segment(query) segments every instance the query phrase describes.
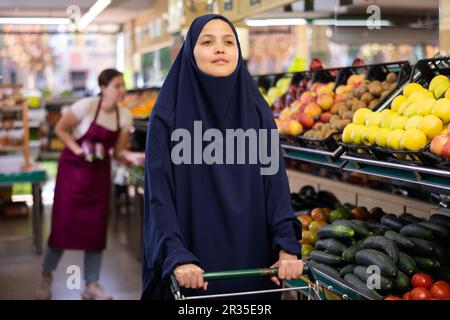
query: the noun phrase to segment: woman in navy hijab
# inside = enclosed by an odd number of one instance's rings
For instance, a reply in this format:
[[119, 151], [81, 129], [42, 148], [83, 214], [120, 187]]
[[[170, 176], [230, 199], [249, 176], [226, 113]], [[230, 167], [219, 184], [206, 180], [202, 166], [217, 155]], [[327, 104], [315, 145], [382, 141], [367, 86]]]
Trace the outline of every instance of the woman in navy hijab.
[[[144, 251], [143, 258], [143, 299], [172, 299], [169, 284], [170, 275], [174, 274], [186, 295], [212, 294], [270, 289], [280, 285], [280, 279], [290, 279], [298, 277], [303, 272], [303, 263], [298, 258], [300, 251], [299, 239], [301, 230], [291, 208], [289, 186], [277, 138], [270, 140], [268, 132], [276, 132], [276, 126], [269, 107], [260, 94], [243, 61], [236, 31], [231, 22], [222, 16], [212, 14], [199, 17], [192, 23], [182, 47], [161, 90], [150, 119], [147, 136], [145, 182]], [[258, 131], [259, 143], [265, 141], [266, 146], [259, 149], [259, 156], [264, 148], [276, 155], [277, 170], [268, 174], [261, 174], [267, 163], [259, 160], [254, 162], [248, 160], [258, 152], [250, 150], [248, 141], [231, 149], [224, 147], [225, 139], [217, 135], [204, 136], [200, 144], [192, 141], [208, 131], [227, 135], [231, 129], [243, 132]], [[279, 267], [278, 277], [267, 279], [226, 280], [207, 283], [203, 281], [203, 272], [270, 267]], [[206, 161], [203, 151], [212, 140], [223, 148], [214, 152], [213, 161]], [[180, 153], [179, 145], [180, 137], [184, 137], [183, 143], [193, 142]], [[245, 151], [245, 162], [234, 161]], [[271, 295], [264, 298], [279, 298], [280, 295]], [[175, 159], [177, 155], [184, 160]]]

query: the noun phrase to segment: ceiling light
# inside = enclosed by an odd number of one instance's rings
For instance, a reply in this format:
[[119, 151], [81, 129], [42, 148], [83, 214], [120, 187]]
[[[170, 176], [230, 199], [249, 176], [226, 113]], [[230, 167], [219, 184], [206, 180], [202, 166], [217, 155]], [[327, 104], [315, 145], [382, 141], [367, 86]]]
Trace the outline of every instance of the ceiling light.
[[78, 22], [77, 25], [80, 30], [85, 28], [88, 25], [111, 3], [111, 0], [97, 0], [88, 11], [88, 12], [83, 15]]
[[308, 22], [304, 19], [300, 18], [288, 18], [284, 19], [251, 19], [245, 20], [245, 22], [248, 26], [252, 27], [265, 26], [277, 26], [298, 25], [306, 25], [307, 23]]
[[[326, 26], [331, 26], [352, 27], [365, 27], [369, 25], [367, 24], [373, 21], [365, 20], [346, 20], [326, 19], [316, 19], [312, 21], [313, 25]], [[392, 23], [388, 20], [380, 20], [378, 25], [381, 27], [392, 26]]]
[[18, 24], [31, 25], [65, 25], [70, 24], [70, 19], [68, 18], [62, 18], [40, 17], [0, 17], [0, 24], [9, 24], [14, 25]]

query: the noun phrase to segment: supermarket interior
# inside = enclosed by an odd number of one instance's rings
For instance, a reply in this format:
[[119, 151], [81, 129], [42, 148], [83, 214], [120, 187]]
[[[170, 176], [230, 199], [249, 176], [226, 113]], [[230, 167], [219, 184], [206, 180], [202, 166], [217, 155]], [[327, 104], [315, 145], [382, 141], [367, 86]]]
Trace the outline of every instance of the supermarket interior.
[[[267, 269], [279, 259], [281, 271], [283, 258], [303, 267], [303, 275], [283, 279], [283, 300], [450, 300], [450, 54], [450, 1], [444, 0], [71, 0], [1, 0], [0, 5], [0, 300], [136, 300], [157, 295], [149, 289], [160, 276], [173, 299], [197, 294], [176, 286], [187, 287], [178, 267], [202, 265], [205, 281], [252, 277], [277, 274]], [[214, 147], [214, 165], [177, 163], [173, 159], [175, 129], [194, 128], [189, 120], [202, 120], [205, 128], [228, 128], [276, 128], [281, 171], [272, 176], [254, 176], [254, 165], [217, 162], [218, 150]], [[265, 110], [256, 112], [238, 105], [255, 97], [252, 103]], [[261, 236], [259, 249], [247, 239]], [[203, 67], [211, 52], [219, 58]], [[214, 114], [216, 105], [233, 111]], [[217, 28], [230, 31], [224, 37]], [[376, 285], [368, 285], [376, 274]], [[222, 15], [201, 19], [206, 14]]]

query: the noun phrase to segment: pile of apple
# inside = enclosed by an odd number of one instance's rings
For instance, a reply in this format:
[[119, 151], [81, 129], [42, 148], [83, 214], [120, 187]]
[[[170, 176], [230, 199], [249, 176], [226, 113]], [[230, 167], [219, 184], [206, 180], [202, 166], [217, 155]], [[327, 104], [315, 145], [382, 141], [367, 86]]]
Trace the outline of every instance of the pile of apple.
[[[321, 115], [318, 122], [315, 123], [312, 128], [304, 133], [304, 138], [321, 139], [326, 138], [335, 133], [341, 132], [347, 124], [351, 122], [351, 118], [346, 107], [346, 101], [351, 97], [350, 93], [358, 88], [363, 84], [365, 76], [363, 74], [359, 75], [355, 74], [349, 77], [345, 85], [341, 85], [336, 88], [334, 96], [334, 102], [328, 110]], [[334, 140], [339, 140], [341, 136], [336, 135]]]
[[299, 135], [304, 130], [309, 130], [314, 126], [316, 122], [327, 123], [332, 114], [329, 111], [335, 103], [334, 82], [324, 84], [322, 83], [314, 83], [309, 90], [302, 93], [299, 98], [293, 101], [290, 105], [286, 107], [280, 112], [276, 121], [280, 134]]
[[[450, 98], [441, 98], [437, 100], [435, 89], [444, 80], [442, 76], [437, 76], [431, 81], [428, 90], [417, 83], [410, 83], [404, 87], [403, 94], [396, 97], [392, 102], [390, 108], [379, 112], [374, 112], [368, 108], [358, 109], [353, 115], [352, 122], [345, 127], [342, 137], [344, 143], [356, 145], [376, 145], [394, 150], [402, 150], [417, 151], [422, 149], [434, 138], [439, 135], [435, 142], [433, 152], [440, 156], [439, 151], [443, 151], [441, 137], [448, 138], [447, 126], [450, 119]], [[449, 85], [446, 90], [450, 88], [450, 81], [445, 77]]]

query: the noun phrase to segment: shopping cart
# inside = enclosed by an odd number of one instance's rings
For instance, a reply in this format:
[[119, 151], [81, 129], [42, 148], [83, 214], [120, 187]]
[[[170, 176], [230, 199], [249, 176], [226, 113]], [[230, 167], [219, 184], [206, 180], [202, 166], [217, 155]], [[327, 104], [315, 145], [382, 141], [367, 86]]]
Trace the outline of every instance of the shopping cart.
[[[306, 300], [361, 300], [374, 299], [374, 297], [353, 288], [342, 279], [328, 274], [305, 262], [303, 274], [298, 279], [285, 281], [283, 288], [275, 289], [251, 291], [194, 296], [184, 296], [181, 292], [181, 290], [175, 276], [171, 275], [171, 290], [175, 300], [184, 300], [207, 299], [233, 297], [237, 297], [249, 295], [254, 295], [277, 292], [297, 291], [300, 297]], [[252, 278], [259, 277], [270, 277], [278, 275], [278, 269], [261, 268], [263, 269], [257, 269], [237, 270], [218, 272], [208, 272], [203, 275], [205, 281], [224, 280]]]

